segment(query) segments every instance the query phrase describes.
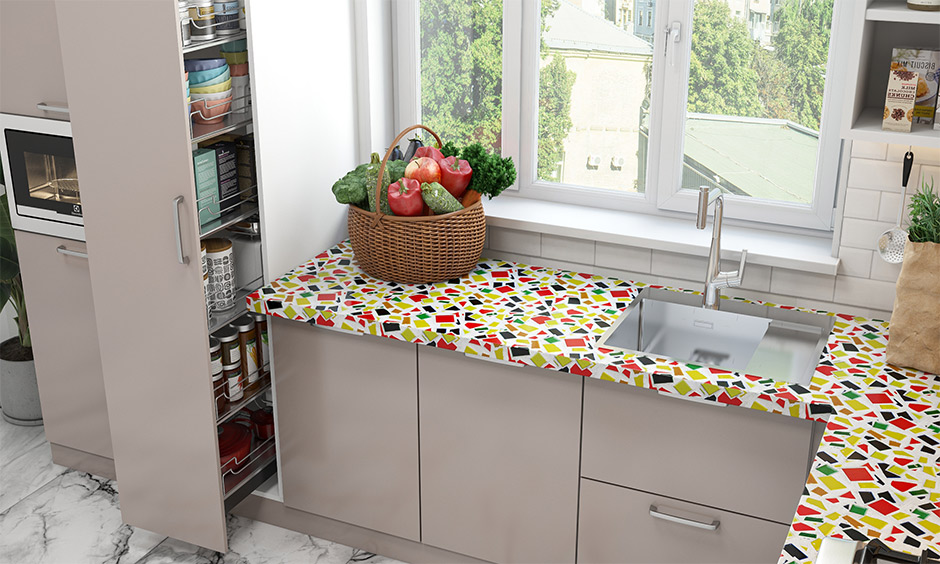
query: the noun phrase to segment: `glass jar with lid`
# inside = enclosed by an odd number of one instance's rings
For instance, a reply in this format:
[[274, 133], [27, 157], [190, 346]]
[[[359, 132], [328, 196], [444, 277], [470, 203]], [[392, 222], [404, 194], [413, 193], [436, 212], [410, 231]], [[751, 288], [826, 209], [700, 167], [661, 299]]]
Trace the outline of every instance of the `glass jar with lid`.
[[223, 366], [241, 362], [241, 357], [239, 345], [238, 332], [236, 329], [230, 326], [225, 326], [211, 335], [217, 339], [221, 345], [221, 357]]
[[260, 378], [258, 362], [258, 351], [255, 322], [250, 315], [246, 314], [231, 322], [231, 327], [235, 329], [238, 333], [239, 348], [244, 376], [247, 382], [246, 391], [251, 392], [257, 389], [259, 385]]
[[216, 35], [215, 28], [215, 16], [213, 4], [212, 0], [190, 0], [189, 5], [189, 14], [191, 21], [191, 39], [197, 41], [206, 41], [215, 39]]

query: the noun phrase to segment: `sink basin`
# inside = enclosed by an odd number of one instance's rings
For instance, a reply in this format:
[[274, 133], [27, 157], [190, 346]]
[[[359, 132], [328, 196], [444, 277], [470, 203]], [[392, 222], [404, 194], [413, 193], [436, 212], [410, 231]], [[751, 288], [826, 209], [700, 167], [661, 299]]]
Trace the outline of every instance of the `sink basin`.
[[701, 307], [701, 296], [660, 289], [644, 288], [618, 321], [602, 338], [599, 344], [606, 347], [667, 357], [683, 362], [716, 367], [802, 385], [809, 384], [835, 320], [830, 316], [789, 310], [731, 300], [719, 300], [719, 311]]

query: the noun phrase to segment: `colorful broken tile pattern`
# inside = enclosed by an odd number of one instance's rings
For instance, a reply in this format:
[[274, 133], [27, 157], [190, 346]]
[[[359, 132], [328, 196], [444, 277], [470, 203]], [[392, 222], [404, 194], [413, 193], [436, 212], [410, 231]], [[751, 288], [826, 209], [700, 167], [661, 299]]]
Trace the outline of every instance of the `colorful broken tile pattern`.
[[484, 258], [470, 274], [456, 280], [428, 285], [403, 285], [377, 280], [359, 271], [348, 242], [343, 242], [247, 297], [250, 310], [284, 318], [469, 353], [740, 406], [829, 422], [780, 559], [780, 563], [812, 563], [822, 539], [827, 536], [862, 540], [877, 537], [895, 549], [916, 554], [928, 548], [940, 553], [940, 490], [937, 486], [940, 438], [940, 377], [887, 365], [885, 358], [888, 323], [834, 313], [835, 325], [810, 386], [788, 384], [756, 376], [599, 347], [597, 342], [645, 284]]

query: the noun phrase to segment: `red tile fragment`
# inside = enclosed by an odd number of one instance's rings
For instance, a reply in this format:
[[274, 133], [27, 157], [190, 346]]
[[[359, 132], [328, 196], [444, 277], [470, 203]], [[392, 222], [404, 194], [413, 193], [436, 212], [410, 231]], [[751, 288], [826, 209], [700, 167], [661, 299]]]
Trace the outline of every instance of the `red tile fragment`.
[[873, 403], [880, 404], [892, 404], [893, 402], [888, 394], [884, 393], [869, 393], [864, 395]]
[[[893, 489], [903, 492], [905, 492], [912, 488], [916, 486], [916, 483], [908, 482], [897, 480], [891, 482]], [[897, 531], [898, 533], [903, 532], [901, 531]]]
[[867, 469], [863, 468], [843, 468], [843, 472], [849, 480], [856, 482], [863, 481], [873, 481], [873, 478]]
[[909, 420], [905, 418], [901, 417], [897, 417], [889, 422], [889, 423], [903, 430], [909, 429], [915, 426], [915, 424]]
[[820, 514], [820, 511], [803, 505], [799, 505], [797, 509], [797, 514], [801, 516], [809, 516], [816, 515]]
[[898, 508], [894, 505], [886, 500], [882, 499], [879, 499], [874, 502], [870, 503], [868, 506], [873, 509], [886, 516], [894, 513], [898, 511]]

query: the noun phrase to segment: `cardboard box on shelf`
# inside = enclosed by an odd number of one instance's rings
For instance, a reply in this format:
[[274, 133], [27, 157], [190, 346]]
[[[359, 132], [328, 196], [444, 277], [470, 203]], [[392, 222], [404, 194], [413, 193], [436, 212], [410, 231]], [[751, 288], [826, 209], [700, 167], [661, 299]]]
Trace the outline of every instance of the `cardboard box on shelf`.
[[915, 100], [912, 117], [913, 123], [932, 124], [934, 120], [938, 89], [938, 81], [940, 81], [940, 51], [935, 50], [901, 47], [892, 49], [891, 70], [911, 71], [917, 74], [917, 82], [915, 92]]
[[205, 149], [215, 152], [217, 170], [220, 207], [222, 213], [240, 204], [241, 200], [238, 196], [238, 173], [236, 159], [236, 150], [235, 143], [230, 141], [219, 141], [206, 146]]
[[219, 190], [215, 152], [209, 149], [201, 148], [193, 152], [193, 160], [200, 227], [220, 217], [220, 206], [218, 196]]

